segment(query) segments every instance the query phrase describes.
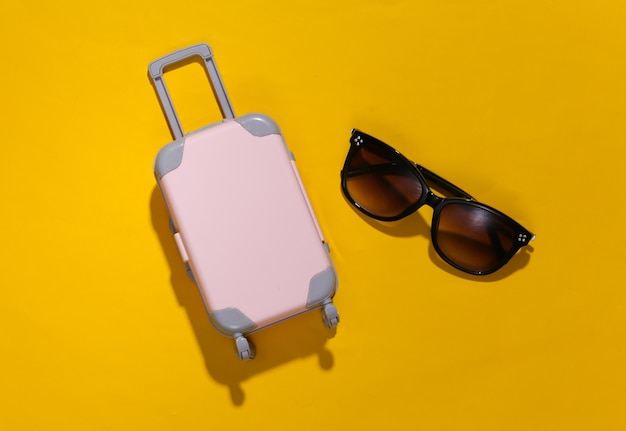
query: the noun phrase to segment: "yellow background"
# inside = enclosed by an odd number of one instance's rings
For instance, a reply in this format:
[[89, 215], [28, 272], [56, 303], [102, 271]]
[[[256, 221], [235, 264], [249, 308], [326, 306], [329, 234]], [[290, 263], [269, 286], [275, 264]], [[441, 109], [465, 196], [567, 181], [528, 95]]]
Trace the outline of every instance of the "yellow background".
[[[1, 168], [0, 173], [0, 428], [8, 430], [405, 429], [436, 430], [626, 430], [626, 289], [624, 285], [626, 89], [626, 7], [621, 0], [343, 1], [54, 1], [3, 1], [0, 17], [1, 56], [0, 81]], [[217, 334], [208, 322], [194, 285], [186, 278], [167, 226], [167, 217], [152, 174], [153, 156], [171, 137], [146, 72], [149, 61], [202, 40], [210, 43], [237, 114], [259, 111], [272, 116], [283, 128], [331, 250], [340, 281], [336, 302], [343, 320], [333, 338], [315, 312], [253, 336], [259, 357], [249, 364], [236, 361], [230, 340]], [[362, 218], [343, 200], [338, 181], [352, 126], [374, 135], [522, 223], [538, 236], [531, 250], [520, 254], [499, 274], [481, 279], [466, 277], [440, 263], [429, 244], [430, 208], [388, 227]], [[187, 131], [220, 119], [199, 68], [191, 67], [168, 74], [171, 90]]]

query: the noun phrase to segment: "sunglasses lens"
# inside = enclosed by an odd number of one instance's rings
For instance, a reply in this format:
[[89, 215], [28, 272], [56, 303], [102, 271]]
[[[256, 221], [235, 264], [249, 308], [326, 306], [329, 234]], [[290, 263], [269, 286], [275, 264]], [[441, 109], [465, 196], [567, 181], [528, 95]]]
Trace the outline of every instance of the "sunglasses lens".
[[409, 165], [390, 148], [363, 143], [355, 150], [348, 166], [345, 167], [343, 172], [346, 190], [350, 198], [368, 212], [379, 217], [390, 218], [398, 216], [421, 199], [423, 189], [417, 173], [413, 171]]
[[480, 273], [488, 272], [500, 266], [510, 257], [510, 253], [516, 243], [516, 229], [505, 219], [479, 206], [468, 203], [452, 203], [443, 207], [440, 213], [439, 221], [434, 240], [443, 255], [456, 264], [468, 270]]

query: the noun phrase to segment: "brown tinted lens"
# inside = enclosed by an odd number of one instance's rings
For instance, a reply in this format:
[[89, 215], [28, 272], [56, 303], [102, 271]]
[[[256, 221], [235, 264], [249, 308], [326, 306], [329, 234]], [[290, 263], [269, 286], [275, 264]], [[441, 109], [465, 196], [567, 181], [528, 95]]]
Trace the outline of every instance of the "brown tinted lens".
[[466, 203], [453, 203], [447, 205], [441, 210], [438, 228], [434, 238], [441, 252], [449, 259], [461, 267], [478, 272], [484, 272], [499, 266], [508, 255], [515, 243], [515, 229], [507, 224], [506, 220], [478, 206]]
[[392, 149], [375, 145], [370, 145], [366, 143], [358, 147], [344, 173], [346, 180], [346, 187], [350, 197], [368, 212], [383, 217], [394, 217], [400, 214], [419, 200], [423, 192], [421, 183], [416, 172], [412, 171], [405, 161], [398, 157]]

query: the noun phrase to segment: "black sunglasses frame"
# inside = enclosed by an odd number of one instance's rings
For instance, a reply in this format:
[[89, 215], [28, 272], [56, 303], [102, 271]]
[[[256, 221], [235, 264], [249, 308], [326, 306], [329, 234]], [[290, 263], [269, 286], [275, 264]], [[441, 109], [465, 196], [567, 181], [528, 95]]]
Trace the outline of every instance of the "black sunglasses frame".
[[[526, 229], [510, 217], [495, 208], [479, 202], [466, 192], [433, 172], [416, 163], [411, 161], [394, 148], [376, 138], [357, 129], [351, 131], [350, 146], [341, 174], [341, 186], [343, 194], [352, 205], [367, 216], [385, 222], [397, 221], [410, 215], [415, 212], [424, 205], [430, 206], [433, 210], [433, 215], [431, 225], [431, 238], [436, 252], [446, 263], [459, 270], [474, 275], [488, 275], [500, 269], [524, 246], [535, 239], [535, 235]], [[458, 264], [446, 256], [437, 241], [437, 235], [441, 211], [449, 204], [460, 204], [479, 208], [496, 216], [515, 231], [515, 237], [513, 245], [510, 250], [501, 256], [496, 265], [484, 270], [477, 271]], [[360, 148], [365, 143], [378, 146], [394, 153], [398, 161], [415, 174], [416, 179], [421, 183], [423, 192], [418, 201], [410, 205], [402, 212], [394, 216], [382, 216], [369, 211], [358, 203], [351, 195], [348, 189], [347, 182], [349, 177], [361, 174], [360, 172], [348, 172], [352, 160]], [[437, 190], [444, 191], [455, 197], [441, 197], [432, 192], [433, 188]]]

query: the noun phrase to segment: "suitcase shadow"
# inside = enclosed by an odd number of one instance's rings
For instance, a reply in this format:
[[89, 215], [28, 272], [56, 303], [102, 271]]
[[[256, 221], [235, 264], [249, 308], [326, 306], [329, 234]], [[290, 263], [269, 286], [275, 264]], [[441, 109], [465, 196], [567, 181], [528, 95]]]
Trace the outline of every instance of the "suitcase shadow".
[[181, 260], [169, 227], [169, 215], [159, 189], [154, 187], [150, 200], [150, 206], [152, 222], [171, 270], [171, 282], [180, 306], [184, 307], [203, 355], [207, 370], [213, 379], [229, 388], [233, 405], [242, 405], [245, 401], [245, 393], [241, 384], [248, 379], [263, 372], [295, 359], [314, 355], [318, 356], [320, 368], [327, 370], [334, 366], [334, 356], [325, 346], [328, 339], [333, 337], [335, 332], [325, 328], [322, 322], [321, 312], [310, 312], [251, 335], [249, 339], [256, 346], [257, 354], [255, 360], [244, 362], [237, 358], [233, 340], [221, 335], [213, 327], [209, 320], [200, 295], [195, 285], [188, 277]]

